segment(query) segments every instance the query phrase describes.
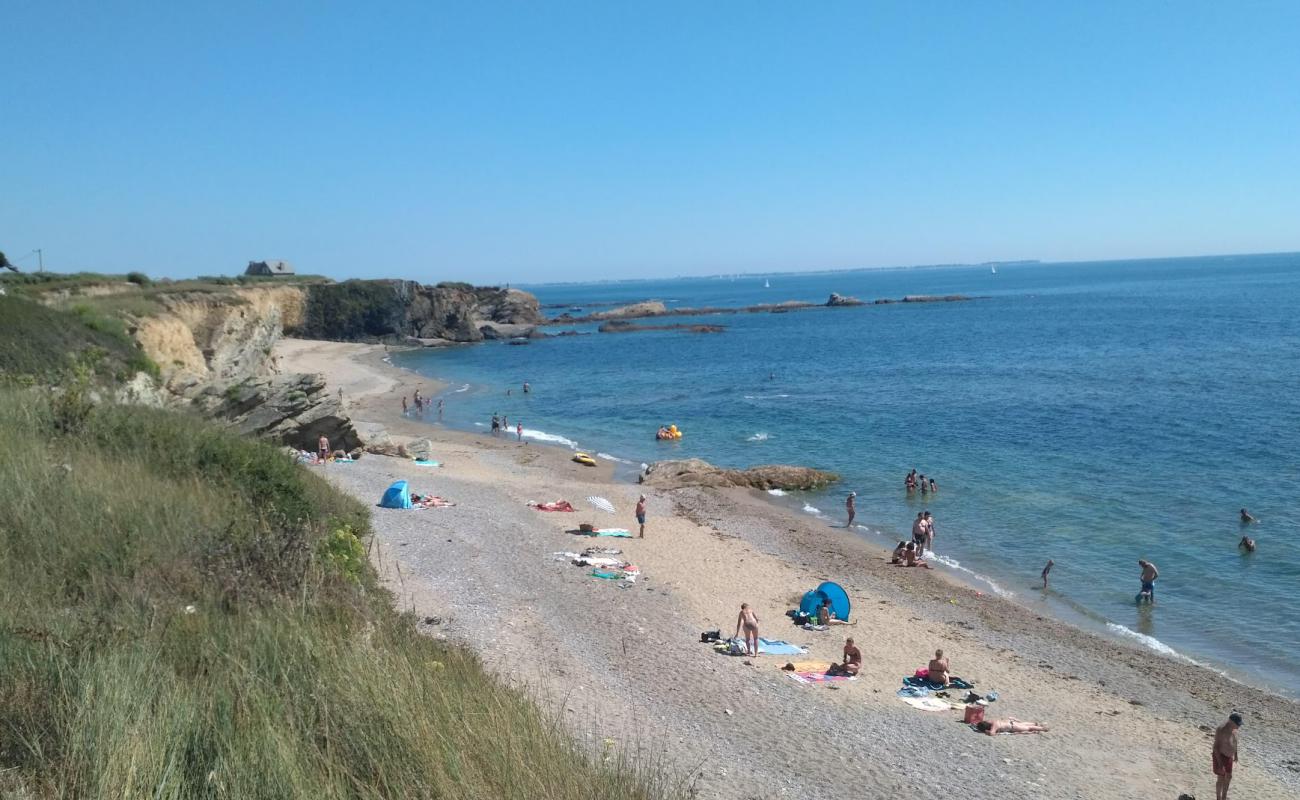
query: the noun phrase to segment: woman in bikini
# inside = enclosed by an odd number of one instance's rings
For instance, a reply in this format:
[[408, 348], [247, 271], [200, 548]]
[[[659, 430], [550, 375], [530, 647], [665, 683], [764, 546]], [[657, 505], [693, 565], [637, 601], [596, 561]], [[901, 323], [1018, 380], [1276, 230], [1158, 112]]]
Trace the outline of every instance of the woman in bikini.
[[754, 657], [758, 656], [758, 618], [747, 603], [742, 603], [738, 617], [735, 638], [739, 638], [742, 628], [744, 632], [744, 640], [749, 656]]

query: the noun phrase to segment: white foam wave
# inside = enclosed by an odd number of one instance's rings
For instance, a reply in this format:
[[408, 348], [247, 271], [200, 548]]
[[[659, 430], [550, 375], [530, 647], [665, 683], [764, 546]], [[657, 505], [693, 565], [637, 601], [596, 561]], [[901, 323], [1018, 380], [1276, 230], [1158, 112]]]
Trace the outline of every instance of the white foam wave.
[[449, 393], [453, 394], [458, 393], [462, 393], [468, 391], [472, 386], [467, 383]]
[[596, 455], [599, 458], [610, 461], [626, 464], [632, 464], [633, 462], [613, 455], [601, 452], [597, 452]]
[[562, 445], [574, 450], [578, 450], [578, 444], [572, 440], [560, 435], [547, 433], [543, 431], [524, 428], [522, 434], [523, 437], [537, 441], [558, 444]]
[[769, 438], [769, 434], [765, 432], [757, 432], [747, 438], [747, 441], [752, 441], [756, 442], [767, 441]]
[[782, 393], [777, 394], [763, 395], [743, 395], [743, 399], [748, 400], [771, 399], [786, 399], [791, 397], [793, 395]]
[[1179, 653], [1172, 648], [1155, 638], [1132, 630], [1122, 625], [1107, 621], [1106, 626], [1108, 630], [1125, 638], [1131, 639], [1156, 652], [1190, 663], [1197, 664], [1193, 660]]
[[809, 504], [805, 503], [802, 509], [805, 513], [816, 515], [820, 515], [821, 511], [815, 507]]
[[767, 490], [767, 493], [774, 496], [784, 496], [787, 494], [785, 491], [777, 488]]
[[474, 425], [478, 427], [482, 427], [486, 428], [487, 424], [486, 423], [478, 422], [474, 422]]
[[1006, 598], [1015, 597], [1014, 593], [1001, 587], [995, 581], [964, 566], [957, 560], [933, 551], [927, 551], [926, 558], [954, 570], [965, 573], [982, 583], [987, 584], [995, 594]]

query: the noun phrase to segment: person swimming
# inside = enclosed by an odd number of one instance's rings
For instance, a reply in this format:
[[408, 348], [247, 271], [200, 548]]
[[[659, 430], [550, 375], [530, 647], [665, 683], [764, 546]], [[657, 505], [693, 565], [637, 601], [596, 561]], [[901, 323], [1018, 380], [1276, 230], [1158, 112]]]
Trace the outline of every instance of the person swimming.
[[1240, 509], [1240, 520], [1242, 524], [1248, 524], [1257, 522], [1257, 519], [1247, 511], [1244, 507]]
[[1254, 540], [1246, 536], [1243, 536], [1239, 543], [1238, 547], [1243, 548], [1248, 552], [1254, 552], [1256, 549], [1256, 544]]

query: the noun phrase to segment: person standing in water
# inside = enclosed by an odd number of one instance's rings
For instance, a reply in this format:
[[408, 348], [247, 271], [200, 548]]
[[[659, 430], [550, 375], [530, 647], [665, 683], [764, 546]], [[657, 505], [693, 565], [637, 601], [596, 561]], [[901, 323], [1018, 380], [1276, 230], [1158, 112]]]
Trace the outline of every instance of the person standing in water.
[[408, 414], [408, 402], [404, 394], [401, 398], [402, 413], [404, 416]]
[[522, 386], [522, 390], [524, 394], [528, 394], [532, 391], [530, 385], [528, 382], [524, 382]]
[[1049, 574], [1054, 564], [1053, 560], [1049, 559], [1043, 569], [1041, 574], [1044, 590], [1048, 589], [1049, 581]]
[[847, 520], [845, 528], [849, 528], [852, 527], [855, 516], [855, 504], [856, 492], [850, 492], [847, 497], [846, 502]]
[[912, 539], [917, 551], [918, 556], [923, 556], [926, 539], [926, 528], [923, 512], [918, 512], [912, 526]]
[[639, 538], [644, 538], [646, 519], [646, 507], [647, 499], [645, 495], [641, 494], [635, 508], [635, 514], [639, 527]]
[[743, 628], [744, 633], [744, 640], [748, 655], [755, 658], [758, 654], [758, 641], [759, 637], [758, 618], [747, 603], [742, 603], [737, 620], [736, 632], [732, 639], [739, 638]]
[[933, 551], [933, 544], [935, 536], [935, 531], [934, 522], [930, 512], [927, 509], [924, 514], [926, 541], [926, 549]]
[[1238, 760], [1238, 730], [1244, 722], [1240, 713], [1233, 712], [1225, 723], [1217, 729], [1214, 738], [1212, 753], [1212, 766], [1216, 779], [1216, 800], [1227, 800], [1229, 787], [1232, 777], [1234, 765]]
[[440, 398], [438, 401], [438, 416], [440, 421], [442, 420], [444, 407], [444, 400]]
[[1145, 560], [1138, 559], [1138, 563], [1142, 568], [1140, 577], [1141, 583], [1141, 589], [1135, 600], [1140, 603], [1144, 599], [1150, 603], [1154, 604], [1154, 582], [1159, 576], [1158, 570], [1154, 564]]

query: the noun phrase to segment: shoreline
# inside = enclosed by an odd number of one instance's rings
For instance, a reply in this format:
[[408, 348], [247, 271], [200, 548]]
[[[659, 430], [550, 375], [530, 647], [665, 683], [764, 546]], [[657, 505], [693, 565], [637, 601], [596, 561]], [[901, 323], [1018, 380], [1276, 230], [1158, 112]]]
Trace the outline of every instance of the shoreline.
[[[1205, 670], [1232, 682], [1261, 691], [1276, 692], [1291, 700], [1300, 701], [1300, 693], [1295, 688], [1270, 686], [1258, 675], [1224, 664], [1201, 660], [1171, 646], [1162, 640], [1142, 633], [1082, 606], [1075, 608], [1067, 597], [1056, 593], [1032, 594], [1009, 589], [1022, 575], [987, 575], [962, 566], [962, 561], [938, 551], [928, 556], [933, 572], [963, 588], [997, 595], [1001, 600], [1028, 608], [1031, 601], [1042, 600], [1047, 612], [1063, 625], [1111, 643], [1120, 644], [1158, 657]], [[815, 515], [805, 511], [811, 504], [806, 499], [787, 500], [785, 495], [775, 496], [758, 492], [759, 499], [772, 510], [807, 522], [820, 521], [833, 529], [842, 530], [833, 517], [820, 508]], [[386, 359], [379, 359], [372, 351], [355, 355], [369, 364], [381, 375], [392, 369], [394, 375], [403, 377], [407, 393], [417, 385], [438, 387], [429, 394], [445, 390], [450, 384], [398, 366]], [[855, 524], [855, 537], [887, 559], [893, 547], [884, 540], [891, 537], [887, 524], [864, 519], [871, 510], [862, 509]], [[466, 428], [410, 417], [395, 417], [385, 408], [371, 412], [387, 418], [390, 432], [397, 426], [405, 436], [421, 438], [423, 427], [437, 425], [440, 429], [470, 434], [487, 432], [481, 428]], [[638, 463], [610, 453], [609, 458], [616, 459], [614, 472], [639, 474]], [[533, 440], [537, 444], [557, 447], [563, 452], [574, 452], [557, 440]], [[419, 351], [417, 347], [391, 348], [394, 352]], [[562, 434], [549, 434], [555, 439], [567, 441]], [[899, 538], [910, 538], [901, 532]], [[802, 500], [803, 507], [795, 506]]]
[[[834, 659], [839, 631], [808, 635], [779, 617], [792, 598], [824, 577], [841, 582], [853, 595], [860, 622], [849, 631], [864, 637], [872, 677], [837, 693], [797, 685], [791, 698], [779, 676], [741, 666], [738, 660], [702, 655], [699, 644], [677, 653], [681, 682], [722, 681], [709, 692], [748, 684], [764, 702], [814, 703], [823, 714], [845, 714], [846, 724], [862, 724], [858, 718], [923, 727], [934, 718], [895, 702], [889, 674], [907, 674], [937, 641], [957, 652], [963, 674], [978, 676], [981, 690], [997, 689], [1005, 701], [990, 709], [1067, 727], [1065, 753], [1046, 753], [1048, 738], [1008, 737], [1032, 757], [1053, 761], [1054, 785], [1075, 789], [1093, 780], [1115, 784], [1086, 796], [1126, 798], [1141, 790], [1158, 796], [1207, 792], [1204, 725], [1216, 724], [1233, 708], [1246, 712], [1248, 723], [1243, 749], [1255, 767], [1242, 787], [1254, 796], [1281, 797], [1300, 789], [1300, 769], [1269, 755], [1300, 751], [1300, 705], [1213, 672], [1084, 630], [1017, 602], [979, 592], [942, 570], [908, 570], [888, 565], [881, 545], [858, 533], [827, 527], [826, 520], [785, 508], [761, 492], [681, 490], [653, 492], [652, 530], [668, 529], [702, 557], [684, 561], [656, 537], [626, 543], [646, 572], [645, 589], [663, 594], [672, 622], [633, 614], [633, 621], [664, 647], [674, 648], [690, 631], [729, 626], [737, 597], [755, 601], [772, 635], [802, 643], [812, 637], [816, 657]], [[448, 451], [449, 468], [435, 477], [451, 487], [522, 487], [527, 493], [562, 492], [576, 503], [592, 488], [623, 501], [638, 488], [613, 479], [613, 464], [584, 469], [561, 457], [568, 452], [403, 418], [392, 397], [372, 391], [348, 406], [360, 420], [381, 423], [394, 435], [429, 438]], [[498, 662], [496, 630], [509, 641], [521, 636], [528, 647], [546, 646], [517, 631], [506, 617], [481, 620], [495, 634], [485, 643], [477, 626], [445, 633], [472, 646], [506, 676], [554, 693], [568, 685], [553, 674]], [[435, 591], [437, 565], [402, 555], [399, 594], [414, 604], [464, 615], [479, 613]], [[377, 373], [395, 392], [434, 382], [389, 364], [372, 350], [358, 350], [329, 366]], [[1038, 796], [1047, 791], [1000, 761], [976, 768], [993, 780], [1021, 780], [999, 796]], [[560, 589], [591, 593], [603, 588], [571, 568], [527, 578], [563, 582]], [[683, 719], [707, 727], [688, 707], [650, 730], [670, 737]], [[1121, 768], [1124, 757], [1160, 750], [1139, 776]], [[397, 460], [367, 457], [360, 466], [399, 475], [405, 466]], [[746, 745], [723, 729], [715, 747], [744, 753]], [[534, 514], [517, 523], [532, 528], [566, 522]], [[652, 708], [668, 702], [676, 688], [641, 697]], [[984, 742], [954, 737], [955, 756]], [[865, 757], [889, 756], [888, 745], [871, 741]], [[381, 561], [403, 542], [379, 541]], [[619, 675], [583, 675], [589, 688]], [[1075, 756], [1086, 751], [1085, 763], [1056, 762], [1060, 754]], [[887, 769], [875, 778], [883, 785], [902, 777]], [[621, 669], [651, 682], [632, 661]], [[538, 547], [564, 548], [566, 536]], [[598, 705], [603, 701], [583, 690], [581, 699]], [[490, 592], [509, 593], [510, 584], [497, 584]], [[423, 571], [426, 588], [410, 589]], [[845, 707], [849, 695], [868, 703]], [[558, 588], [551, 581], [535, 600]], [[720, 712], [704, 693], [708, 713]], [[705, 796], [732, 796], [724, 789]], [[929, 735], [948, 737], [945, 727]]]

